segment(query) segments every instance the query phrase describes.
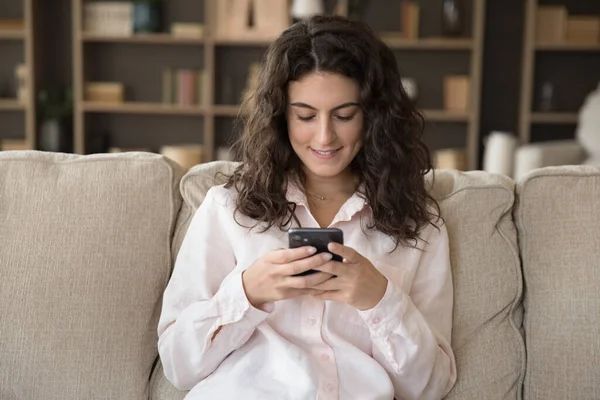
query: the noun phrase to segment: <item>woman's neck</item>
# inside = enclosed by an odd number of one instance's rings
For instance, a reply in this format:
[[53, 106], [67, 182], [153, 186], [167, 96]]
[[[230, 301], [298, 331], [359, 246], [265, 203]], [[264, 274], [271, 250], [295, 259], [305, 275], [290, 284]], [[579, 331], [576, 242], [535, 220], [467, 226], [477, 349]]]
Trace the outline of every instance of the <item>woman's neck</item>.
[[350, 171], [347, 170], [342, 173], [334, 177], [320, 177], [313, 174], [309, 171], [305, 171], [305, 177], [304, 188], [307, 195], [313, 197], [321, 198], [322, 200], [329, 199], [346, 199], [352, 196], [356, 190], [356, 182], [355, 178]]

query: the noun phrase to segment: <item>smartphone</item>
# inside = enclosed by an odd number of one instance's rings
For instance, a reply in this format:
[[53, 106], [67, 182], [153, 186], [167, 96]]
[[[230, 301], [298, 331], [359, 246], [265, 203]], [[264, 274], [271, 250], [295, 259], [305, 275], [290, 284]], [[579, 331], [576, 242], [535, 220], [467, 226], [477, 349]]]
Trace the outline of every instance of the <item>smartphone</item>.
[[[296, 248], [306, 246], [312, 246], [317, 249], [317, 253], [330, 252], [327, 247], [330, 242], [335, 242], [343, 245], [343, 233], [340, 229], [334, 228], [291, 228], [288, 234], [289, 242], [289, 248]], [[314, 270], [308, 270], [295, 276], [301, 276], [319, 272]], [[333, 258], [331, 259], [334, 261], [342, 262], [343, 260], [341, 256], [332, 254]]]

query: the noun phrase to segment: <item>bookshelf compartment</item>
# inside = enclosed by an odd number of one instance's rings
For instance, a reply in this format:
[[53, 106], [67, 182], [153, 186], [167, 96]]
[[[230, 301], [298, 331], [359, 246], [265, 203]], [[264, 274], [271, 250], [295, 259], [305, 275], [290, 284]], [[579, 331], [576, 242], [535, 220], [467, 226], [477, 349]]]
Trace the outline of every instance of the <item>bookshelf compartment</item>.
[[176, 116], [154, 115], [145, 115], [143, 119], [136, 115], [125, 114], [89, 113], [85, 119], [86, 123], [85, 130], [87, 134], [86, 141], [88, 145], [86, 152], [95, 151], [93, 143], [98, 141], [97, 137], [106, 136], [106, 147], [133, 148], [146, 148], [154, 152], [159, 152], [161, 147], [165, 145], [184, 144], [199, 144], [203, 142], [203, 117], [183, 118]]

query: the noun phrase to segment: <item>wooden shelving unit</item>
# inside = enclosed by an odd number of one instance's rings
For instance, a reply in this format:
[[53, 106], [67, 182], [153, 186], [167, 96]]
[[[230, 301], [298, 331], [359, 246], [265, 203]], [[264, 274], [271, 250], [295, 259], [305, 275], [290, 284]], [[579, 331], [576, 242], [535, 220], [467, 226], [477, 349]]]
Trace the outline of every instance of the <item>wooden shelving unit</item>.
[[[15, 98], [11, 99], [4, 98], [0, 99], [0, 124], [2, 124], [2, 112], [19, 112], [23, 113], [24, 125], [23, 139], [26, 143], [26, 147], [32, 149], [36, 148], [36, 85], [34, 70], [34, 39], [33, 4], [34, 0], [22, 0], [23, 28], [9, 29], [0, 29], [0, 55], [2, 52], [1, 47], [3, 41], [17, 41], [22, 42], [23, 52], [23, 62], [26, 67], [28, 85], [27, 96], [24, 101], [20, 101]], [[0, 142], [4, 139], [0, 135]]]
[[472, 51], [475, 47], [475, 41], [471, 39], [434, 38], [425, 38], [414, 40], [408, 40], [401, 37], [397, 37], [383, 33], [381, 36], [383, 41], [391, 48], [396, 50], [400, 50], [404, 49], [409, 50], [446, 50], [450, 51], [454, 50], [459, 51]]
[[26, 38], [26, 31], [21, 29], [0, 29], [0, 40], [21, 40]]
[[11, 99], [0, 99], [0, 111], [21, 111], [26, 109], [26, 105], [23, 103], [17, 100]]
[[202, 116], [207, 114], [208, 109], [204, 107], [189, 107], [173, 105], [169, 105], [160, 103], [126, 102], [120, 104], [93, 102], [84, 102], [81, 104], [82, 111], [90, 113], [107, 113], [130, 114], [147, 114], [170, 115], [179, 115]]
[[176, 45], [201, 45], [204, 43], [204, 39], [177, 37], [167, 34], [137, 34], [130, 37], [108, 36], [97, 35], [86, 33], [82, 33], [82, 41], [87, 42], [114, 43], [147, 44]]
[[[74, 106], [74, 133], [75, 153], [86, 153], [86, 118], [92, 114], [118, 114], [180, 116], [192, 118], [202, 118], [202, 135], [198, 135], [197, 141], [205, 146], [205, 153], [207, 160], [213, 160], [215, 153], [217, 120], [236, 118], [238, 114], [238, 104], [218, 104], [216, 93], [217, 52], [227, 52], [244, 50], [261, 52], [270, 44], [270, 40], [242, 39], [215, 39], [209, 32], [215, 32], [215, 22], [216, 0], [204, 0], [204, 21], [194, 21], [203, 23], [208, 34], [202, 39], [175, 38], [168, 34], [151, 34], [126, 37], [98, 36], [83, 32], [82, 10], [86, 0], [71, 0], [73, 9]], [[209, 84], [203, 88], [211, 102], [203, 106], [193, 107], [183, 107], [147, 102], [126, 102], [118, 105], [97, 103], [85, 101], [83, 97], [83, 88], [86, 76], [85, 69], [88, 44], [105, 44], [109, 46], [130, 45], [159, 46], [187, 46], [183, 51], [202, 51], [203, 67], [208, 75]], [[464, 124], [466, 128], [466, 137], [465, 146], [467, 150], [469, 168], [477, 169], [480, 141], [479, 126], [485, 10], [486, 0], [474, 0], [472, 4], [472, 33], [469, 38], [452, 38], [436, 37], [408, 40], [391, 33], [381, 33], [382, 39], [394, 50], [422, 52], [456, 52], [467, 53], [470, 58], [469, 65], [471, 84], [471, 109], [465, 113], [434, 109], [422, 109], [427, 121]]]
[[[525, 18], [523, 47], [521, 87], [519, 121], [519, 136], [522, 144], [528, 144], [531, 140], [532, 125], [576, 125], [578, 121], [578, 115], [574, 112], [535, 112], [533, 103], [535, 91], [539, 89], [535, 87], [535, 76], [536, 66], [539, 61], [541, 54], [552, 53], [600, 53], [600, 43], [587, 43], [559, 42], [536, 42], [536, 28], [537, 10], [540, 5], [547, 5], [547, 3], [536, 0], [525, 0]], [[600, 79], [600, 70], [597, 75]], [[595, 87], [590, 87], [591, 92]], [[555, 54], [561, 57], [565, 55]]]
[[578, 113], [549, 113], [535, 112], [530, 114], [530, 122], [533, 124], [537, 123], [540, 124], [576, 124], [578, 119]]

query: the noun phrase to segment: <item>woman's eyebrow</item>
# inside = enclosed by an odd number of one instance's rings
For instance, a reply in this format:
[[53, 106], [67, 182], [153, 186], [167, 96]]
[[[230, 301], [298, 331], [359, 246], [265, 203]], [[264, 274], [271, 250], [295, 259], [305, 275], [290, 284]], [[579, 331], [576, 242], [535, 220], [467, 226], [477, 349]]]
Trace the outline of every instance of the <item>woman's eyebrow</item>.
[[[332, 108], [331, 112], [332, 111], [333, 111], [353, 106], [359, 106], [360, 104], [356, 102], [347, 102]], [[295, 102], [290, 104], [292, 106], [303, 108], [307, 108], [312, 110], [316, 110], [316, 108], [312, 106], [305, 103], [299, 102]]]

